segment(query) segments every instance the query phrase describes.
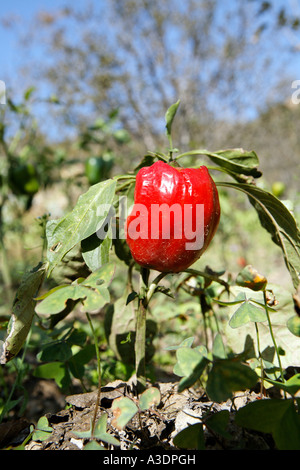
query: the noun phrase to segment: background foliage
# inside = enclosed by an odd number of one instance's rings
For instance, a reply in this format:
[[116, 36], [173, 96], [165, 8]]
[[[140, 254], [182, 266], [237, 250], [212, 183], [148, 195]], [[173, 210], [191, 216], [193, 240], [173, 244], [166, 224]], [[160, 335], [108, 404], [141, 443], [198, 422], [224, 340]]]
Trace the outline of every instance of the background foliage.
[[[126, 304], [129, 292], [124, 290], [129, 255], [122, 243], [115, 243], [111, 252], [116, 265], [113, 279], [98, 288], [96, 297], [92, 295], [93, 278], [88, 277], [107, 259], [108, 245], [97, 246], [94, 234], [100, 221], [84, 219], [84, 230], [73, 231], [72, 222], [92, 199], [93, 209], [103, 200], [112, 200], [117, 179], [103, 185], [105, 179], [130, 172], [153, 157], [150, 152], [165, 152], [167, 145], [163, 119], [169, 106], [180, 98], [181, 102], [172, 127], [173, 140], [184, 166], [209, 164], [225, 171], [211, 170], [220, 192], [222, 218], [213, 245], [194, 268], [204, 274], [171, 280], [153, 298], [147, 327], [148, 353], [152, 361], [147, 374], [154, 379], [161, 373], [176, 373], [182, 388], [201, 378], [216, 401], [224, 399], [236, 388], [253, 386], [253, 373], [266, 372], [268, 380], [281, 383], [280, 371], [265, 315], [262, 292], [237, 297], [243, 289], [236, 284], [239, 272], [250, 263], [265, 277], [274, 298], [272, 321], [286, 380], [292, 367], [295, 374], [300, 365], [298, 327], [291, 324], [298, 304], [299, 238], [295, 221], [300, 222], [299, 163], [299, 134], [300, 106], [291, 101], [291, 82], [298, 78], [293, 67], [299, 54], [299, 13], [278, 2], [237, 1], [138, 2], [117, 0], [75, 7], [68, 3], [54, 10], [42, 11], [27, 24], [8, 16], [1, 24], [20, 36], [19, 50], [26, 59], [21, 64], [22, 87], [11, 77], [2, 77], [7, 83], [7, 105], [0, 107], [0, 163], [1, 185], [0, 238], [1, 258], [0, 289], [0, 339], [5, 340], [13, 306], [23, 309], [21, 290], [29, 291], [43, 285], [40, 297], [57, 292], [64, 308], [42, 303], [44, 312], [29, 308], [28, 330], [23, 332], [21, 353], [1, 368], [1, 420], [25, 413], [29, 397], [26, 391], [31, 378], [53, 379], [64, 394], [75, 389], [89, 390], [98, 385], [94, 338], [102, 347], [102, 378], [104, 382], [121, 377], [127, 380], [133, 373], [134, 320], [131, 301]], [[287, 445], [279, 430], [284, 416], [290, 416], [297, 430], [296, 412], [290, 403], [278, 406], [280, 418], [273, 427], [279, 449]], [[88, 300], [99, 310], [91, 326], [80, 307], [81, 289], [89, 290]], [[233, 370], [229, 358], [232, 351], [243, 356], [252, 365], [248, 376], [240, 383], [243, 370]], [[132, 198], [133, 184], [131, 179], [118, 182], [118, 190]], [[37, 264], [45, 258], [50, 242], [53, 249], [49, 258], [51, 277], [44, 279], [46, 268]], [[56, 244], [69, 229], [69, 247], [61, 256]], [[233, 298], [222, 298], [226, 290], [222, 283], [208, 281], [209, 276], [231, 283]], [[223, 389], [216, 381], [223, 374], [232, 379]], [[224, 153], [218, 149], [242, 148], [248, 152]], [[253, 187], [247, 184], [257, 171], [263, 171]], [[254, 426], [241, 411], [239, 419], [243, 425]], [[258, 324], [261, 352], [255, 345]], [[264, 425], [257, 423], [257, 431], [270, 432]], [[36, 313], [52, 313], [50, 317], [41, 319]], [[224, 343], [219, 342], [220, 324]], [[193, 355], [195, 370], [189, 367]]]

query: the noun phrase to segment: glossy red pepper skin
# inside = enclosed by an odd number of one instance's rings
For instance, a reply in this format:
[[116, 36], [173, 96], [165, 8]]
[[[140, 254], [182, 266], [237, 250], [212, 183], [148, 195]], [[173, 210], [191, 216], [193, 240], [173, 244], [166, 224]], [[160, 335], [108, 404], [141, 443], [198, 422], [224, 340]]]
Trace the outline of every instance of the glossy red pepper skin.
[[[141, 168], [136, 177], [136, 181], [133, 210], [127, 219], [125, 228], [126, 240], [135, 261], [141, 266], [163, 272], [180, 272], [188, 268], [199, 258], [209, 245], [218, 227], [220, 216], [220, 209], [218, 192], [215, 184], [205, 166], [195, 169], [175, 167], [163, 162], [159, 161], [150, 166]], [[191, 236], [186, 237], [183, 229], [180, 239], [174, 228], [177, 221], [178, 212], [174, 217], [171, 211], [167, 211], [166, 215], [169, 219], [169, 238], [165, 237], [166, 232], [162, 232], [162, 219], [160, 219], [159, 229], [154, 238], [151, 229], [152, 217], [154, 208], [165, 204], [182, 210], [182, 228], [186, 222], [184, 209], [185, 205], [191, 209], [189, 222], [195, 234], [198, 229], [203, 233], [203, 245], [194, 249], [187, 249], [187, 243], [191, 243]], [[196, 210], [196, 205], [202, 205], [203, 210], [201, 218]], [[145, 207], [148, 211], [140, 211], [138, 207]], [[134, 233], [134, 227], [140, 234]]]

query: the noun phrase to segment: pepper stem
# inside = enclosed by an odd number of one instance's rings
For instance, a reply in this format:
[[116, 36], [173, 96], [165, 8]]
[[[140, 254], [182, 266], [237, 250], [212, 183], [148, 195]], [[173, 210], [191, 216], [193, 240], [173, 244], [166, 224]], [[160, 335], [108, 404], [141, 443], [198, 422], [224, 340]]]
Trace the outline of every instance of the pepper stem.
[[145, 366], [146, 362], [145, 358], [146, 348], [146, 331], [147, 297], [149, 274], [149, 269], [145, 268], [141, 268], [140, 277], [140, 291], [138, 301], [138, 305], [136, 313], [136, 327], [135, 350], [135, 365], [137, 385], [137, 390], [140, 394], [146, 387], [146, 377]]
[[142, 393], [146, 387], [146, 325], [148, 306], [158, 284], [168, 273], [161, 273], [149, 284], [149, 280], [150, 270], [147, 268], [141, 268], [140, 275], [140, 291], [138, 301], [138, 306], [136, 312], [136, 327], [135, 350], [135, 365], [137, 385], [137, 389], [138, 393]]

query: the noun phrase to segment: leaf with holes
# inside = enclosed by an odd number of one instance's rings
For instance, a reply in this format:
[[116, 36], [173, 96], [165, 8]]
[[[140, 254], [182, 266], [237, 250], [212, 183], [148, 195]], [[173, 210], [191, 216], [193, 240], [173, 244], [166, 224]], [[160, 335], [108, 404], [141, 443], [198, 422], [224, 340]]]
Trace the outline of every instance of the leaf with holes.
[[130, 398], [126, 397], [121, 397], [114, 400], [111, 407], [113, 412], [114, 417], [111, 424], [119, 430], [123, 429], [138, 411], [138, 407], [135, 404]]

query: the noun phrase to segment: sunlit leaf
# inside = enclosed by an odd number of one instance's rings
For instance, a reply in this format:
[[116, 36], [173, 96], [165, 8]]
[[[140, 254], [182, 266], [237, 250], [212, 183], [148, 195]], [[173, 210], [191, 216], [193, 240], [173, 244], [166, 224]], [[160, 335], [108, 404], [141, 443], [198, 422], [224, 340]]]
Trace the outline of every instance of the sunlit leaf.
[[155, 387], [150, 387], [141, 394], [139, 400], [139, 408], [143, 411], [148, 409], [155, 405], [159, 405], [160, 401], [161, 398], [159, 389]]
[[108, 284], [112, 277], [114, 270], [114, 264], [109, 264], [104, 266], [103, 266], [85, 279], [80, 279], [75, 281], [69, 285], [65, 285], [54, 288], [37, 300], [42, 300], [36, 307], [36, 312], [40, 314], [57, 314], [63, 311], [66, 307], [68, 300], [80, 300], [85, 311], [90, 312], [98, 310], [111, 300], [108, 288]]
[[88, 238], [99, 230], [106, 221], [107, 216], [111, 207], [115, 193], [116, 181], [110, 180], [106, 180], [90, 187], [86, 193], [80, 196], [73, 210], [61, 219], [48, 221], [46, 228], [46, 236], [48, 245], [47, 254], [47, 258], [50, 264], [49, 273], [55, 268], [69, 251], [78, 243]]
[[287, 323], [287, 327], [292, 334], [298, 337], [300, 337], [300, 317], [297, 315], [295, 315], [290, 318], [289, 319]]
[[230, 319], [229, 324], [232, 328], [237, 328], [249, 322], [262, 322], [267, 320], [265, 311], [258, 307], [257, 307], [247, 300], [241, 304]]
[[114, 416], [111, 424], [118, 429], [123, 429], [132, 418], [137, 413], [138, 409], [134, 402], [130, 398], [126, 397], [121, 397], [114, 400], [111, 408]]

